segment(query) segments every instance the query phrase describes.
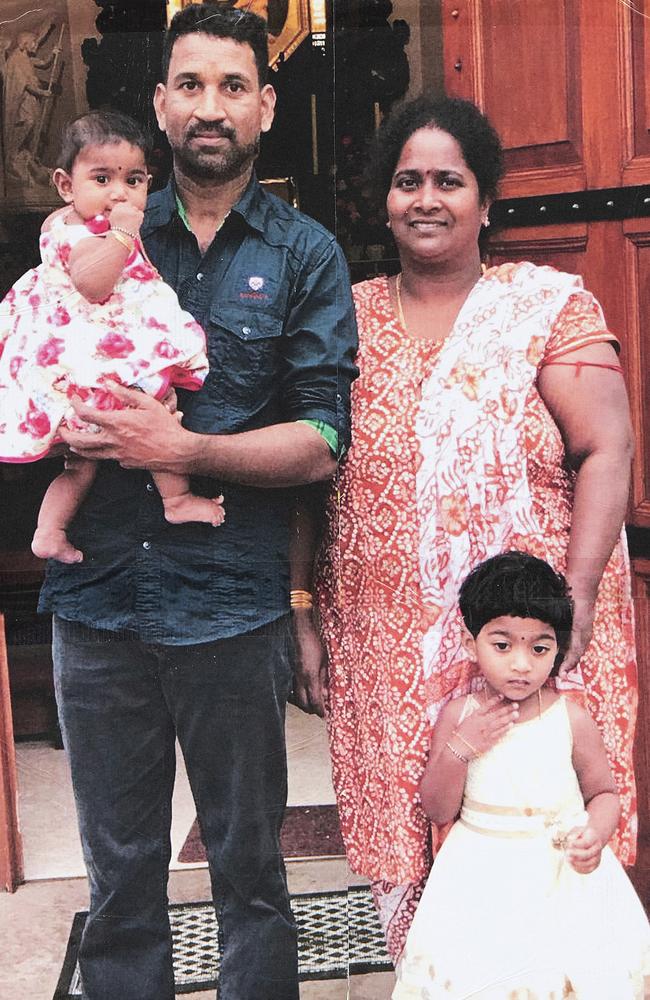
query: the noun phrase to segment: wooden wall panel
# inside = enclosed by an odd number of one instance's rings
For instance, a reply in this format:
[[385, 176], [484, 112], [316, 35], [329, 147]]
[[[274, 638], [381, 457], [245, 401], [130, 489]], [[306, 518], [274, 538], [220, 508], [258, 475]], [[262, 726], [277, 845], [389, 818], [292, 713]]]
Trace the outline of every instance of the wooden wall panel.
[[639, 818], [639, 840], [637, 864], [629, 873], [647, 909], [650, 904], [650, 560], [638, 559], [632, 562], [634, 603], [636, 623], [636, 639], [639, 668], [639, 705], [635, 744], [635, 770], [637, 778], [638, 812]]
[[587, 224], [575, 224], [570, 226], [525, 227], [505, 231], [491, 239], [489, 247], [489, 261], [495, 264], [508, 261], [528, 260], [537, 264], [547, 264], [570, 273], [583, 273], [588, 240]]
[[626, 55], [630, 56], [628, 63], [628, 70], [632, 78], [632, 85], [628, 91], [628, 107], [630, 130], [628, 138], [633, 162], [639, 158], [650, 157], [650, 0], [635, 0], [634, 9], [626, 8], [623, 29]]
[[631, 522], [636, 526], [650, 528], [650, 345], [648, 335], [650, 327], [650, 219], [629, 220], [624, 224], [628, 283], [628, 323], [627, 330], [628, 348], [627, 352], [628, 380], [636, 439], [636, 458], [634, 467]]

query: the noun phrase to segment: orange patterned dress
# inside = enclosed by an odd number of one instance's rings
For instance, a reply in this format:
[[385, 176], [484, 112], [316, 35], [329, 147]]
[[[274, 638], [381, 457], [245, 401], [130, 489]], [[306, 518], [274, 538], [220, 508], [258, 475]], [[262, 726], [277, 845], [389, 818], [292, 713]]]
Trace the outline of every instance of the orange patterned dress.
[[[450, 338], [438, 345], [410, 338], [393, 312], [385, 276], [355, 286], [354, 291], [360, 335], [359, 376], [353, 387], [353, 444], [341, 470], [339, 490], [330, 503], [319, 577], [319, 604], [330, 663], [329, 724], [334, 784], [351, 869], [383, 885], [376, 897], [389, 901], [382, 917], [391, 945], [389, 924], [393, 919], [399, 925], [392, 953], [398, 956], [420, 890], [429, 872], [437, 839], [419, 805], [417, 792], [436, 711], [450, 697], [469, 691], [473, 681], [469, 664], [458, 659], [441, 673], [426, 672], [424, 642], [432, 620], [423, 586], [421, 503], [417, 499], [417, 480], [423, 464], [421, 435], [415, 429], [421, 417], [423, 385], [429, 387], [443, 365]], [[544, 363], [582, 345], [616, 339], [606, 328], [599, 304], [579, 286], [568, 293], [545, 336], [529, 338], [524, 354], [534, 371], [523, 409], [524, 470], [537, 530], [510, 532], [504, 547], [530, 551], [564, 570], [571, 515], [573, 475], [565, 466], [560, 432], [535, 387], [535, 374]], [[572, 695], [586, 702], [603, 735], [622, 797], [622, 821], [614, 847], [624, 864], [633, 862], [636, 833], [632, 747], [636, 702], [636, 667], [627, 554], [621, 541], [612, 554], [600, 585], [592, 640], [581, 662], [583, 683]], [[484, 303], [527, 275], [518, 264], [490, 269], [479, 281], [481, 299], [470, 320], [475, 325], [493, 312]], [[449, 535], [473, 537], [475, 563], [491, 553], [461, 503], [457, 511], [444, 497], [437, 517]], [[481, 372], [465, 364], [465, 396], [480, 383]], [[532, 295], [521, 300], [534, 316], [535, 302]], [[497, 522], [502, 506], [496, 501], [493, 510]], [[453, 426], [455, 410], [451, 406], [447, 418]], [[444, 554], [437, 571], [444, 573]]]

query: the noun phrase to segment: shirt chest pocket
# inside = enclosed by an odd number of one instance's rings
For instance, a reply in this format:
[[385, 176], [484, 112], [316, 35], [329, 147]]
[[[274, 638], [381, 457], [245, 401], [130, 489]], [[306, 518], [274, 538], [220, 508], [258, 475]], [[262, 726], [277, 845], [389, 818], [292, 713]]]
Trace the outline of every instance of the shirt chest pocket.
[[283, 324], [280, 317], [239, 307], [235, 311], [226, 306], [214, 305], [206, 332], [210, 369], [205, 387], [211, 398], [242, 416], [251, 415], [263, 408], [277, 389], [280, 371]]

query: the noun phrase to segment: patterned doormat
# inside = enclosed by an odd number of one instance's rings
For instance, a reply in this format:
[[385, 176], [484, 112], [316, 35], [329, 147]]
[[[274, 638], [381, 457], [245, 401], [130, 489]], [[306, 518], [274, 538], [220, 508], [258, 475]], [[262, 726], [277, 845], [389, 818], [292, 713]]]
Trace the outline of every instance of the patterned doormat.
[[[384, 939], [369, 889], [364, 886], [354, 886], [344, 890], [292, 895], [291, 902], [298, 927], [300, 980], [344, 979], [349, 975], [391, 971], [393, 967], [386, 952]], [[169, 908], [173, 939], [173, 955], [176, 992], [180, 994], [215, 989], [219, 965], [216, 918], [211, 901], [185, 904], [172, 904]], [[75, 914], [62, 970], [53, 1000], [74, 1000], [82, 995], [77, 959], [78, 946], [87, 914], [82, 912]]]
[[[281, 852], [284, 858], [305, 858], [335, 856], [343, 856], [345, 852], [336, 805], [288, 806], [285, 811], [280, 841]], [[178, 856], [178, 861], [184, 863], [206, 862], [206, 855], [198, 823], [196, 818]]]

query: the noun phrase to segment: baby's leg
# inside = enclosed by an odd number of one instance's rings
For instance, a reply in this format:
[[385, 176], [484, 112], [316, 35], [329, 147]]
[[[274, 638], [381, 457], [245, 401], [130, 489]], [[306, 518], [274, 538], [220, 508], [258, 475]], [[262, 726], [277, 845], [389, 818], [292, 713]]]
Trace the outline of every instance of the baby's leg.
[[95, 461], [75, 457], [67, 461], [65, 470], [50, 485], [43, 499], [39, 513], [37, 527], [31, 546], [33, 553], [40, 558], [52, 558], [65, 563], [75, 563], [83, 560], [83, 554], [67, 540], [66, 529], [78, 509], [95, 477], [97, 465]]
[[204, 522], [217, 526], [221, 524], [226, 516], [222, 505], [223, 497], [212, 499], [196, 496], [189, 491], [189, 482], [187, 476], [170, 473], [151, 473], [162, 499], [166, 521], [173, 523]]

